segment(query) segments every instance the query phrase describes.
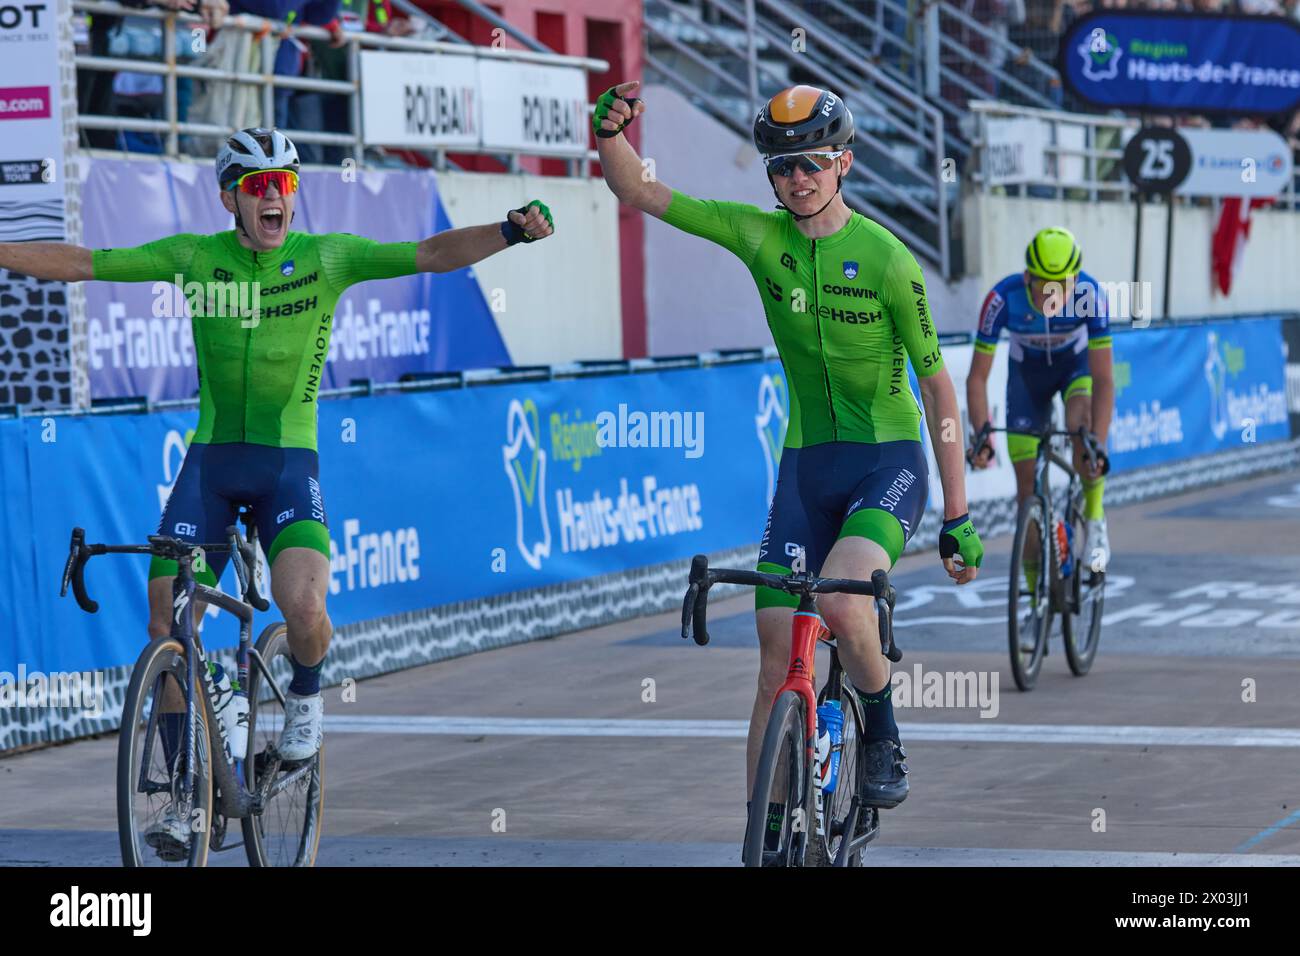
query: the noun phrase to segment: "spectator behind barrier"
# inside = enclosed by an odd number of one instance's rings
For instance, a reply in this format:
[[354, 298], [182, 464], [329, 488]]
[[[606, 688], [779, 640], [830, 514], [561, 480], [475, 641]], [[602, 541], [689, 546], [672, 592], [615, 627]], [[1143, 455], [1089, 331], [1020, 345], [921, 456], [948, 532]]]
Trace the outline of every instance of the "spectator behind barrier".
[[[414, 24], [407, 18], [394, 16], [390, 0], [340, 0], [339, 22], [344, 34], [367, 32], [397, 37], [408, 36], [415, 32]], [[335, 133], [351, 133], [349, 98], [345, 96], [297, 90], [294, 99], [301, 120], [312, 128]], [[348, 53], [346, 45], [314, 40], [310, 42], [311, 74], [323, 79], [342, 80], [347, 79]], [[347, 152], [342, 146], [327, 145], [322, 148], [323, 163], [340, 164]]]
[[[161, 119], [162, 78], [154, 75], [83, 69], [77, 72], [78, 110], [80, 115], [128, 116]], [[134, 45], [127, 36], [125, 51], [115, 49], [123, 40], [124, 17], [101, 14], [89, 18], [89, 51], [91, 56], [104, 57], [127, 54], [135, 58], [161, 58], [161, 25], [156, 21], [136, 21], [147, 26], [158, 38], [156, 44]], [[123, 6], [139, 8], [154, 6], [179, 12], [198, 13], [209, 29], [219, 28], [228, 12], [228, 0], [119, 0]], [[139, 149], [159, 153], [160, 146], [150, 144], [148, 139], [157, 140], [156, 135], [110, 130], [82, 129], [80, 143], [89, 148], [112, 149]], [[185, 120], [183, 107], [188, 98], [190, 82], [182, 78], [178, 84], [179, 120]]]
[[[339, 22], [340, 0], [232, 0], [231, 13], [246, 13], [284, 22], [289, 25], [278, 47], [273, 71], [276, 76], [302, 76], [306, 73], [309, 50], [305, 44], [292, 35], [292, 24], [301, 23], [324, 27], [333, 35], [329, 45], [336, 47], [345, 44], [345, 37]], [[275, 126], [281, 129], [296, 130], [305, 129], [317, 131], [321, 128], [319, 124], [311, 125], [311, 116], [300, 115], [294, 90], [277, 87], [275, 91]], [[304, 163], [318, 163], [322, 160], [320, 147], [314, 144], [299, 144], [300, 156]]]

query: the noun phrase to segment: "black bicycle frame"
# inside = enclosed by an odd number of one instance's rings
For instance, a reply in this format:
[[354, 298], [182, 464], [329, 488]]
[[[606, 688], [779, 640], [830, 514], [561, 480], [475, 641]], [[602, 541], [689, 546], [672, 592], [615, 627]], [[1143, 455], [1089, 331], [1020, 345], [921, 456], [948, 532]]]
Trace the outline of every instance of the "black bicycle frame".
[[[281, 779], [265, 774], [266, 789], [253, 794], [246, 786], [243, 764], [246, 754], [233, 755], [224, 727], [213, 712], [216, 690], [192, 611], [196, 598], [238, 617], [241, 636], [237, 652], [237, 674], [242, 686], [247, 687], [250, 665], [255, 666], [282, 706], [286, 701], [260, 654], [252, 647], [252, 621], [255, 610], [267, 610], [270, 604], [259, 595], [246, 560], [256, 559], [256, 529], [247, 513], [241, 515], [250, 533], [248, 542], [241, 541], [236, 526], [229, 526], [227, 543], [190, 546], [171, 538], [151, 537], [151, 545], [87, 545], [83, 528], [73, 531], [69, 558], [64, 571], [61, 595], [71, 584], [78, 604], [89, 613], [96, 613], [99, 605], [88, 596], [84, 581], [84, 564], [93, 556], [112, 553], [151, 554], [177, 560], [178, 572], [173, 582], [171, 637], [181, 642], [187, 666], [185, 725], [183, 743], [186, 760], [185, 780], [186, 792], [192, 791], [195, 766], [197, 718], [195, 701], [200, 673], [207, 693], [205, 715], [210, 739], [220, 740], [223, 759], [210, 761], [220, 798], [214, 810], [226, 818], [241, 818], [260, 812], [268, 795], [290, 785], [312, 767], [310, 761]], [[194, 562], [207, 552], [228, 552], [232, 555], [242, 599], [195, 581]], [[151, 710], [139, 788], [145, 793], [157, 788], [148, 784], [149, 764], [159, 711], [156, 707]]]

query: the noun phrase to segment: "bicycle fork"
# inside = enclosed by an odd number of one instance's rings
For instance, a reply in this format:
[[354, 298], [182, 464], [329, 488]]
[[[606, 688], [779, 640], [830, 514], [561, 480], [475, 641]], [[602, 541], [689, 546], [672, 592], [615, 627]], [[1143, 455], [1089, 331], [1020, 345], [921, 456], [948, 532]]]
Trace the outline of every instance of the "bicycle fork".
[[797, 694], [804, 700], [804, 764], [811, 779], [815, 818], [812, 822], [816, 832], [820, 832], [823, 826], [823, 815], [821, 811], [821, 790], [816, 765], [817, 720], [815, 686], [815, 659], [817, 644], [827, 636], [829, 632], [811, 597], [805, 594], [801, 599], [792, 621], [792, 638], [790, 662], [786, 680], [777, 691], [773, 702], [789, 691]]

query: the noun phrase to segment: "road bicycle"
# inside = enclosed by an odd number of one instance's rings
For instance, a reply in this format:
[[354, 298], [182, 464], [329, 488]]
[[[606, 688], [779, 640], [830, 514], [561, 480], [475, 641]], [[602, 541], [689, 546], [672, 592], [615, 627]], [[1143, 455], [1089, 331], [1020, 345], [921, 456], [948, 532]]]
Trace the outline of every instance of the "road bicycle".
[[[253, 613], [270, 607], [257, 591], [258, 557], [256, 526], [250, 509], [239, 514], [249, 533], [246, 541], [232, 524], [225, 542], [197, 545], [166, 536], [149, 536], [147, 545], [86, 544], [84, 529], [74, 528], [60, 593], [65, 596], [70, 583], [79, 607], [94, 614], [99, 604], [88, 596], [83, 575], [90, 557], [107, 554], [148, 554], [177, 562], [170, 636], [152, 639], [139, 656], [131, 674], [119, 734], [117, 770], [117, 817], [123, 865], [130, 867], [160, 865], [205, 866], [211, 851], [233, 850], [242, 845], [251, 866], [312, 866], [318, 853], [323, 805], [323, 750], [308, 760], [289, 763], [275, 750], [284, 719], [285, 693], [292, 674], [286, 628], [282, 621], [265, 627], [255, 643], [251, 641]], [[247, 749], [232, 755], [228, 731], [213, 709], [218, 692], [192, 609], [197, 600], [237, 616], [241, 634], [236, 655], [238, 681], [248, 700]], [[229, 552], [235, 568], [240, 597], [228, 595], [194, 579], [208, 555]], [[243, 842], [228, 842], [230, 820], [239, 819]]]
[[[1062, 638], [1068, 664], [1075, 677], [1089, 673], [1098, 649], [1103, 615], [1106, 573], [1101, 553], [1092, 553], [1090, 544], [1085, 541], [1082, 482], [1071, 462], [1052, 446], [1052, 438], [1079, 438], [1092, 468], [1101, 462], [1103, 475], [1109, 470], [1106, 455], [1093, 436], [1082, 427], [1073, 432], [1056, 429], [1050, 421], [1039, 433], [1032, 494], [1020, 503], [1012, 547], [1008, 594], [1008, 638], [1013, 677], [1020, 691], [1032, 690], [1040, 673], [1055, 615], [1060, 615]], [[1056, 465], [1069, 475], [1062, 506], [1052, 494], [1048, 465]], [[978, 454], [990, 433], [1009, 431], [985, 425], [972, 441], [972, 454]]]
[[[802, 572], [785, 575], [734, 569], [710, 569], [705, 555], [694, 557], [682, 612], [682, 637], [707, 645], [707, 603], [709, 588], [719, 583], [769, 587], [799, 597], [793, 620], [790, 662], [786, 681], [778, 691], [766, 727], [755, 780], [742, 857], [746, 866], [860, 866], [863, 848], [880, 834], [879, 810], [861, 801], [867, 764], [861, 703], [839, 660], [834, 639], [816, 609], [815, 594], [850, 593], [875, 598], [882, 652], [893, 663], [902, 658], [893, 641], [892, 612], [897, 595], [884, 570], [877, 570], [870, 581], [821, 578]], [[815, 695], [815, 654], [819, 640], [830, 645], [830, 668], [825, 686]], [[774, 802], [785, 807], [776, 840], [769, 840], [768, 806]]]

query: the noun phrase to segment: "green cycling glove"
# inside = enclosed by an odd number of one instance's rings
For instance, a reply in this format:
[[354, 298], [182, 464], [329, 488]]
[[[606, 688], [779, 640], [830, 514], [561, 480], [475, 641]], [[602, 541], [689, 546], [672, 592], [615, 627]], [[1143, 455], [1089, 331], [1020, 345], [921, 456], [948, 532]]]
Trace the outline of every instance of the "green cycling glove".
[[[506, 241], [508, 246], [521, 242], [533, 242], [542, 237], [529, 237], [522, 228], [507, 218], [501, 225], [501, 232]], [[516, 210], [511, 210], [526, 216], [530, 207], [537, 206], [542, 215], [554, 231], [554, 221], [548, 206], [539, 200], [533, 200]]]
[[939, 539], [940, 558], [945, 560], [959, 554], [962, 561], [966, 566], [979, 568], [985, 551], [968, 513], [944, 522]]
[[611, 87], [597, 99], [592, 121], [595, 134], [598, 138], [611, 138], [622, 132], [635, 118], [635, 114], [620, 125], [617, 130], [607, 130], [602, 128], [601, 123], [608, 117], [610, 110], [617, 99], [623, 99], [630, 107], [634, 107], [638, 100], [634, 97], [630, 98], [620, 97], [615, 93], [615, 88]]

